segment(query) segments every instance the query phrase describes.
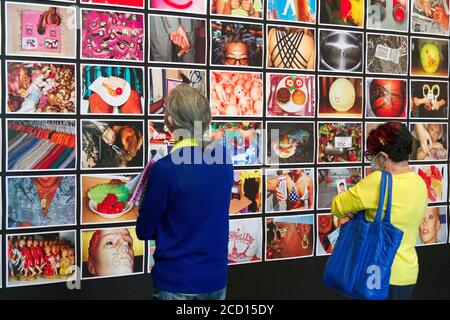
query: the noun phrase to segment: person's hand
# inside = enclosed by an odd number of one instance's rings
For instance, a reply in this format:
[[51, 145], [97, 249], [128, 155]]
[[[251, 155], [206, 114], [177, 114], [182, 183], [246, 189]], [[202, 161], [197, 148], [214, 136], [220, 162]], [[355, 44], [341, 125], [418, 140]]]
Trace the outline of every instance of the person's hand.
[[442, 26], [443, 29], [448, 30], [449, 26], [449, 17], [442, 6], [437, 6], [434, 8], [434, 12], [432, 13], [432, 17], [435, 22]]
[[241, 1], [239, 0], [231, 0], [230, 5], [231, 9], [239, 9], [241, 5]]
[[180, 26], [177, 30], [170, 35], [170, 39], [171, 41], [182, 49], [185, 49], [189, 47], [190, 46], [188, 38], [182, 26]]
[[432, 7], [430, 1], [431, 0], [420, 0], [416, 2], [416, 6], [420, 9], [424, 11], [426, 17], [432, 17]]
[[432, 140], [431, 137], [429, 133], [426, 129], [423, 124], [416, 124], [415, 126], [415, 130], [417, 134], [417, 137], [420, 143], [421, 150], [429, 156], [431, 156], [429, 146], [433, 145], [432, 144]]
[[243, 10], [247, 11], [250, 14], [254, 14], [254, 7], [252, 1], [253, 0], [242, 0], [241, 6]]
[[433, 149], [443, 150], [444, 148], [444, 147], [441, 143], [437, 142], [433, 142], [431, 146], [432, 150]]
[[275, 187], [274, 193], [277, 200], [278, 201], [283, 201], [287, 199], [283, 196], [283, 193], [281, 193], [278, 187]]

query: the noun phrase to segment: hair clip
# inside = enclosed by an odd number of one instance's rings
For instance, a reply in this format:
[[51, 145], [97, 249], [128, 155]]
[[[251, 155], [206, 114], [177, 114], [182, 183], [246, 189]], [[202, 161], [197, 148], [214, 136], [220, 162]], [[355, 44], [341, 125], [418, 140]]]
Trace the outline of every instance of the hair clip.
[[382, 137], [378, 137], [379, 142], [384, 146], [386, 143], [385, 139]]

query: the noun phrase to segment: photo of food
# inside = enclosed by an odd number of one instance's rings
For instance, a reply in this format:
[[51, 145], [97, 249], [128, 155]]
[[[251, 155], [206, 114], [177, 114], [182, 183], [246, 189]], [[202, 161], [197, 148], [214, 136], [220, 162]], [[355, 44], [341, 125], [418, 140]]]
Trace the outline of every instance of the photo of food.
[[314, 122], [279, 122], [269, 121], [266, 128], [267, 134], [267, 156], [266, 160], [268, 164], [309, 164], [314, 162], [314, 145], [315, 137]]
[[206, 20], [183, 17], [155, 15], [150, 14], [149, 17], [149, 27], [150, 61], [155, 62], [194, 64], [206, 64]]
[[143, 114], [144, 98], [145, 85], [144, 84], [144, 68], [138, 68], [114, 66], [90, 65], [81, 65], [82, 89], [81, 114], [112, 114], [116, 115], [137, 114]]
[[[448, 160], [448, 123], [434, 122], [430, 123], [410, 123], [410, 130], [413, 136], [412, 152], [410, 159], [413, 160], [424, 160], [429, 161], [444, 160]], [[427, 143], [423, 145], [420, 142], [426, 140]]]
[[338, 30], [329, 30], [321, 29], [319, 32], [319, 37], [320, 41], [318, 45], [319, 55], [319, 70], [322, 71], [345, 72], [362, 72], [364, 63], [363, 46], [363, 33], [359, 32], [353, 32]]
[[315, 70], [315, 29], [287, 26], [273, 26], [269, 25], [267, 28], [267, 68], [288, 69], [292, 69]]
[[314, 256], [314, 214], [304, 215], [278, 217], [269, 217], [265, 219], [266, 231], [266, 261], [271, 261], [309, 257]]
[[310, 23], [312, 24], [316, 22], [317, 8], [317, 0], [266, 0], [267, 4], [267, 20], [274, 20], [294, 22]]
[[21, 177], [6, 177], [7, 192], [6, 201], [7, 229], [18, 229], [61, 226], [76, 225], [76, 177], [73, 175], [65, 176], [43, 176]]
[[268, 0], [211, 0], [211, 14], [215, 15], [219, 15], [232, 16], [239, 18], [249, 18], [260, 19], [263, 17], [264, 7], [264, 2]]
[[135, 222], [138, 215], [138, 209], [131, 201], [131, 199], [137, 184], [138, 174], [124, 174], [118, 175], [107, 174], [103, 175], [82, 175], [81, 178], [81, 213], [81, 224], [88, 224], [126, 222]]
[[131, 275], [136, 274], [142, 274], [144, 270], [144, 242], [137, 239], [136, 227], [122, 227], [120, 228], [111, 228], [91, 229], [81, 230], [82, 279], [106, 278]]
[[149, 114], [154, 115], [164, 115], [164, 107], [163, 109], [164, 100], [175, 87], [183, 83], [188, 84], [197, 89], [204, 95], [206, 95], [206, 70], [188, 69], [159, 68], [153, 67], [148, 69], [149, 71], [149, 96]]
[[149, 0], [149, 8], [163, 11], [176, 12], [181, 12], [201, 14], [206, 14], [207, 0], [195, 0], [197, 1], [191, 0]]
[[234, 181], [231, 194], [230, 209], [230, 215], [253, 214], [262, 212], [262, 170], [234, 170]]
[[415, 80], [410, 80], [410, 118], [431, 119], [448, 119], [449, 84], [447, 81]]
[[142, 168], [144, 160], [144, 150], [143, 141], [144, 123], [140, 120], [132, 120], [122, 121], [101, 119], [101, 121], [97, 120], [81, 120], [81, 131], [82, 136], [81, 147], [81, 167], [84, 169], [93, 169], [108, 168], [112, 169], [125, 168]]
[[349, 218], [339, 219], [335, 217], [330, 213], [326, 213], [322, 214], [317, 214], [317, 239], [316, 256], [322, 256], [331, 255], [336, 243], [339, 236], [341, 226], [349, 221]]
[[144, 36], [145, 32], [144, 23], [144, 15], [139, 13], [133, 13], [113, 11], [104, 11], [88, 9], [81, 9], [81, 58], [88, 59], [126, 61], [144, 61]]
[[411, 76], [436, 77], [443, 77], [448, 78], [449, 74], [449, 40], [425, 38], [421, 38], [411, 37]]
[[408, 55], [409, 51], [408, 46], [408, 36], [402, 36], [382, 34], [378, 34], [366, 33], [366, 72], [371, 73], [395, 75], [408, 75]]
[[231, 265], [235, 264], [254, 263], [262, 261], [263, 232], [262, 227], [262, 222], [261, 218], [252, 218], [248, 219], [236, 219], [230, 220], [229, 225], [228, 259], [228, 264]]
[[363, 93], [362, 78], [346, 77], [337, 77], [319, 76], [318, 83], [319, 96], [318, 117], [323, 118], [337, 118], [341, 117], [350, 118], [362, 118], [363, 100]]
[[320, 24], [327, 24], [345, 26], [349, 26], [363, 28], [364, 26], [364, 6], [365, 8], [364, 0], [319, 0]]
[[173, 135], [164, 123], [164, 120], [149, 120], [148, 124], [149, 132], [149, 160], [152, 160], [156, 161], [165, 156], [169, 154], [175, 142]]
[[76, 33], [77, 29], [76, 20], [76, 7], [54, 6], [26, 3], [21, 3], [5, 2], [5, 9], [6, 25], [5, 30], [8, 30], [8, 36], [5, 43], [5, 51], [7, 55], [32, 56], [68, 58], [76, 58]]
[[434, 245], [447, 243], [448, 229], [448, 218], [447, 220], [448, 211], [447, 206], [437, 206], [435, 207], [428, 207], [425, 213], [421, 223], [419, 226], [419, 235], [417, 241], [417, 246]]
[[408, 32], [409, 9], [410, 1], [406, 0], [367, 0], [367, 28], [370, 29], [385, 30], [403, 32]]
[[267, 116], [278, 117], [292, 117], [296, 116], [309, 117], [313, 117], [315, 113], [315, 77], [308, 75], [298, 75], [269, 73], [266, 75], [267, 109]]
[[6, 248], [8, 260], [6, 283], [7, 287], [11, 287], [39, 285], [71, 281], [75, 280], [77, 267], [76, 238], [76, 230], [71, 231], [66, 231], [20, 234], [11, 234], [7, 236], [7, 241]]
[[138, 8], [143, 8], [144, 6], [144, 0], [81, 0], [81, 3], [94, 4], [105, 6], [109, 6], [107, 5], [114, 6], [120, 6]]
[[435, 164], [431, 165], [415, 165], [411, 167], [424, 181], [427, 187], [428, 193], [428, 199], [429, 203], [446, 202], [448, 198], [448, 183], [447, 172], [448, 166], [445, 164]]
[[210, 134], [212, 141], [217, 141], [221, 143], [231, 155], [234, 166], [257, 165], [262, 165], [262, 122], [251, 121], [247, 122], [224, 122], [214, 121], [211, 123]]
[[401, 118], [404, 119], [407, 115], [407, 80], [399, 79], [373, 78], [366, 78], [366, 118], [393, 118], [397, 119]]
[[334, 197], [358, 183], [362, 178], [362, 167], [334, 167], [332, 168], [319, 168], [317, 174], [317, 209], [330, 209]]
[[450, 5], [448, 0], [435, 0], [431, 1], [415, 0], [411, 0], [411, 32], [416, 33], [423, 33], [449, 36], [449, 23]]
[[210, 99], [212, 116], [263, 116], [263, 86], [262, 73], [239, 72], [219, 71], [210, 71]]
[[359, 122], [336, 122], [330, 123], [318, 122], [318, 128], [319, 132], [318, 139], [318, 163], [342, 163], [361, 162], [362, 137], [362, 124]]
[[263, 24], [258, 24], [242, 23], [226, 21], [211, 20], [211, 65], [227, 66], [262, 67], [263, 51], [264, 46], [263, 33]]
[[295, 169], [287, 169], [283, 170], [279, 169], [271, 169], [266, 170], [266, 193], [265, 212], [305, 211], [314, 209], [315, 192], [314, 183], [314, 170], [311, 168], [299, 168]]

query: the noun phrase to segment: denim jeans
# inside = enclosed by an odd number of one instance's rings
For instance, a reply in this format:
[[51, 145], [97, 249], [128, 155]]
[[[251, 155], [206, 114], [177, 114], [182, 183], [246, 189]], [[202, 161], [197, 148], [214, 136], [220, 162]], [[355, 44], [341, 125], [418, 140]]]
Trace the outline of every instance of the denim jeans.
[[208, 293], [196, 294], [182, 294], [169, 292], [161, 290], [154, 288], [153, 291], [153, 300], [225, 300], [226, 294], [226, 287], [220, 290]]
[[389, 292], [388, 300], [407, 300], [411, 299], [412, 294], [414, 287], [414, 285], [399, 286], [394, 285], [390, 285]]

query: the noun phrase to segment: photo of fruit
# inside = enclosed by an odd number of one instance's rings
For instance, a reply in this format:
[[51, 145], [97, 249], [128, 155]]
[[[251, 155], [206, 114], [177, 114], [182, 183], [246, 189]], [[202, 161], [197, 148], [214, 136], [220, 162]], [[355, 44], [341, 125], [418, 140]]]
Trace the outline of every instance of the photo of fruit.
[[411, 60], [410, 67], [412, 76], [435, 77], [443, 77], [448, 78], [449, 74], [449, 40], [426, 38], [411, 37]]

